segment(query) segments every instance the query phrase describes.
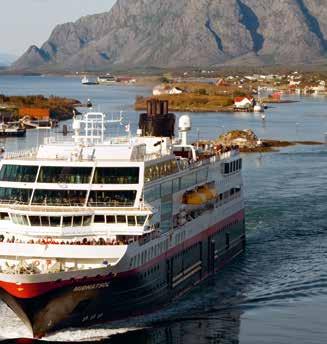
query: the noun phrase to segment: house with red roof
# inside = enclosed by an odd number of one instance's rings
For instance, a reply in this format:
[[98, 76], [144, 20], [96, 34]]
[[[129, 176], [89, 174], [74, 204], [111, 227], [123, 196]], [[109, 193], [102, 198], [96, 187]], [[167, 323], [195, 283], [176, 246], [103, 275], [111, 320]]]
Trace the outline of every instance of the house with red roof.
[[247, 109], [253, 107], [255, 103], [255, 101], [253, 97], [241, 96], [239, 97], [235, 97], [234, 100], [234, 104], [235, 108], [240, 109]]

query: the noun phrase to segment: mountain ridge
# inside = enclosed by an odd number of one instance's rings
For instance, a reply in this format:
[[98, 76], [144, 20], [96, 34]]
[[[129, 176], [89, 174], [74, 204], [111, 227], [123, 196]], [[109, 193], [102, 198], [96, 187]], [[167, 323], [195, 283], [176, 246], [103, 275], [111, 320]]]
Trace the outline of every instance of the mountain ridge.
[[31, 46], [26, 53], [15, 62], [12, 68], [18, 70], [30, 69], [35, 70], [49, 69], [58, 70], [98, 70], [122, 66], [130, 68], [137, 67], [155, 67], [162, 68], [237, 65], [245, 63], [263, 65], [298, 63], [309, 64], [326, 59], [327, 49], [327, 9], [322, 0], [239, 0], [166, 0], [163, 4], [162, 0], [118, 0], [109, 12], [83, 17], [73, 23], [62, 24], [55, 27], [49, 38], [41, 47]]

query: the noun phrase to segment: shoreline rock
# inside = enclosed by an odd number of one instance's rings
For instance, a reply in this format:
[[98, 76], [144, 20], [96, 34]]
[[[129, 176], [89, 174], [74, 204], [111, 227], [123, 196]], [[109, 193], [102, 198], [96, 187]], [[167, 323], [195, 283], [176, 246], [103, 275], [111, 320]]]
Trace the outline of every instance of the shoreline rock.
[[288, 141], [284, 140], [264, 139], [259, 139], [254, 132], [250, 128], [245, 130], [233, 130], [219, 136], [216, 140], [208, 141], [201, 141], [198, 143], [202, 145], [211, 144], [216, 145], [220, 145], [224, 147], [237, 146], [239, 147], [241, 153], [260, 153], [279, 152], [278, 148], [283, 148], [298, 145], [298, 144], [305, 145], [321, 145], [325, 144], [324, 142], [314, 141]]

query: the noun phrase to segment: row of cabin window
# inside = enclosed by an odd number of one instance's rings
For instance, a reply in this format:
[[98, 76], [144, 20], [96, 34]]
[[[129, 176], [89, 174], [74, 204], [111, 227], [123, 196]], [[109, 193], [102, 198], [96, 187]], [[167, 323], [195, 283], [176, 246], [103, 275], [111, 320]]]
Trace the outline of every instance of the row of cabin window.
[[30, 226], [56, 227], [75, 227], [90, 226], [92, 222], [92, 216], [69, 216], [65, 217], [47, 216], [29, 216], [23, 215], [11, 214], [12, 222], [19, 225]]
[[176, 173], [179, 171], [178, 165], [176, 160], [169, 160], [158, 164], [149, 166], [145, 168], [144, 177], [145, 175], [145, 182], [150, 182], [157, 179]]
[[235, 160], [229, 163], [225, 163], [224, 166], [224, 174], [229, 174], [237, 172], [241, 170], [242, 168], [242, 159], [237, 159], [239, 160]]
[[241, 191], [241, 187], [236, 187], [238, 188], [233, 188], [229, 190], [224, 192], [224, 193], [219, 194], [219, 198], [220, 200], [224, 200], [228, 199], [232, 196], [236, 194], [239, 194]]
[[194, 186], [200, 183], [206, 182], [208, 178], [208, 167], [197, 172], [190, 173], [182, 177], [177, 178], [171, 181], [172, 180], [162, 183], [161, 185], [157, 185], [145, 191], [145, 200], [149, 202], [154, 201], [162, 197], [169, 195]]
[[142, 252], [132, 258], [130, 263], [131, 267], [135, 268], [146, 263], [155, 257], [162, 254], [168, 250], [168, 239], [165, 239], [167, 240], [161, 242]]
[[[45, 166], [40, 168], [37, 183], [51, 183], [74, 184], [89, 184], [91, 180], [93, 167], [70, 167], [68, 166], [58, 167]], [[93, 180], [93, 184], [139, 184], [139, 167], [131, 167], [103, 168], [99, 167], [95, 169]], [[35, 166], [9, 165], [3, 165], [0, 171], [0, 181], [33, 183], [35, 182], [39, 167]]]
[[[150, 276], [154, 273], [158, 272], [160, 268], [159, 264], [156, 265], [146, 271], [142, 274], [142, 278], [146, 278]], [[166, 283], [163, 281], [156, 286], [158, 287], [162, 286]], [[132, 259], [130, 264], [132, 268], [132, 265], [133, 261], [132, 262]]]
[[[60, 227], [75, 227], [90, 226], [92, 223], [92, 216], [66, 216], [62, 217], [50, 216], [29, 216], [23, 215], [11, 214], [12, 221], [16, 224], [20, 225], [31, 226]], [[130, 226], [144, 226], [147, 216], [128, 216], [120, 215], [114, 216], [94, 215], [94, 223], [111, 224], [122, 224]], [[9, 220], [9, 213], [0, 213], [0, 218], [3, 220]]]
[[[35, 205], [48, 205], [52, 206], [73, 205], [83, 206], [86, 200], [87, 192], [86, 190], [35, 190], [32, 202]], [[88, 206], [97, 207], [118, 207], [133, 206], [136, 198], [136, 191], [127, 190], [125, 191], [114, 191], [91, 191], [88, 200]], [[25, 203], [29, 203], [32, 195], [32, 189], [12, 188], [0, 188], [0, 201], [14, 203], [14, 202]]]
[[122, 224], [130, 226], [144, 226], [145, 222], [146, 222], [147, 216], [138, 216], [112, 215], [106, 215], [108, 216], [100, 215], [95, 215], [94, 218], [94, 223], [99, 223], [104, 224], [102, 223], [111, 224]]

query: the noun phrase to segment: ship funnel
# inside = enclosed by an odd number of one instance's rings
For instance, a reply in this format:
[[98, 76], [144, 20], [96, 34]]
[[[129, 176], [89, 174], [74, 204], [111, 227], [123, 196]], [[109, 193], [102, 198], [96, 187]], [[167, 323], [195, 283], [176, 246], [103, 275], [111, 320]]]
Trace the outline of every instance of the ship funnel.
[[191, 119], [189, 115], [184, 115], [180, 117], [179, 122], [179, 137], [183, 146], [186, 146], [188, 143], [188, 132], [191, 131], [192, 126], [191, 123]]
[[139, 129], [141, 129], [144, 136], [165, 137], [174, 137], [175, 125], [175, 116], [173, 113], [169, 113], [168, 105], [168, 101], [161, 101], [156, 99], [152, 99], [147, 102], [147, 113], [140, 114], [139, 125]]

